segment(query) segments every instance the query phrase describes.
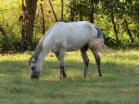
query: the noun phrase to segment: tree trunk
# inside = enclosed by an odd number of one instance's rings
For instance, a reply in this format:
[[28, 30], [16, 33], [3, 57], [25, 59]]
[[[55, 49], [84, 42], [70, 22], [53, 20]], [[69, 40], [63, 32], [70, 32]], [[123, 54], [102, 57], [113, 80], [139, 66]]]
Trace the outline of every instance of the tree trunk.
[[81, 2], [79, 5], [79, 20], [82, 21], [83, 21], [83, 17], [82, 8], [83, 6]]
[[132, 43], [134, 42], [133, 36], [128, 26], [128, 24], [125, 16], [123, 16], [125, 27], [126, 25], [126, 30]]
[[64, 8], [64, 2], [65, 1], [61, 0], [61, 21], [63, 21]]
[[27, 31], [26, 33], [27, 29], [26, 31], [27, 21], [29, 17], [28, 16], [27, 9], [25, 5], [24, 0], [22, 0], [22, 14], [19, 18], [19, 22], [21, 22], [21, 28], [22, 26], [21, 32], [22, 38], [21, 47], [22, 51], [27, 49]]
[[93, 0], [89, 0], [88, 15], [89, 19], [89, 21], [92, 23], [94, 23], [94, 9]]
[[110, 15], [110, 17], [112, 22], [113, 28], [115, 35], [116, 38], [119, 43], [118, 32], [116, 26], [116, 24], [114, 20], [114, 14], [112, 5], [108, 8]]
[[49, 3], [52, 10], [53, 14], [55, 18], [55, 21], [58, 22], [58, 20], [55, 12], [53, 6], [51, 2], [51, 0], [49, 0]]
[[[40, 11], [41, 19], [42, 31], [43, 36], [45, 33], [45, 24], [44, 15], [42, 3], [40, 3]], [[44, 0], [40, 0], [42, 1]]]
[[75, 3], [71, 3], [70, 8], [70, 21], [73, 22], [74, 21], [75, 13], [74, 11], [75, 7]]
[[27, 22], [26, 25], [26, 29], [27, 43], [27, 49], [30, 50], [31, 50], [32, 46], [33, 31], [33, 27], [35, 19], [35, 17], [37, 6], [37, 1], [39, 0], [25, 0], [27, 12], [28, 17], [26, 21]]

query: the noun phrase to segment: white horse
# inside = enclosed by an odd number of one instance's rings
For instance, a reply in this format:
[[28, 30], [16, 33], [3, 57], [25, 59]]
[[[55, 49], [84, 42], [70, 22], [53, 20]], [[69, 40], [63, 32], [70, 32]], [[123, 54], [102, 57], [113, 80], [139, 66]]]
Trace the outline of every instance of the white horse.
[[106, 45], [105, 47], [103, 35], [99, 28], [87, 21], [80, 21], [78, 22], [69, 22], [71, 23], [59, 22], [55, 23], [54, 26], [49, 29], [42, 38], [38, 44], [34, 55], [30, 58], [29, 62], [29, 66], [31, 74], [31, 78], [39, 78], [39, 75], [42, 68], [42, 63], [47, 55], [51, 51], [55, 53], [57, 57], [59, 62], [60, 72], [60, 78], [66, 77], [67, 76], [64, 70], [64, 53], [67, 51], [72, 51], [80, 49], [81, 54], [83, 59], [84, 65], [84, 77], [88, 76], [87, 75], [88, 69], [89, 59], [87, 55], [87, 50], [90, 48], [95, 58], [98, 68], [99, 76], [102, 76], [102, 73], [100, 67], [100, 58], [98, 52], [98, 50], [106, 50]]

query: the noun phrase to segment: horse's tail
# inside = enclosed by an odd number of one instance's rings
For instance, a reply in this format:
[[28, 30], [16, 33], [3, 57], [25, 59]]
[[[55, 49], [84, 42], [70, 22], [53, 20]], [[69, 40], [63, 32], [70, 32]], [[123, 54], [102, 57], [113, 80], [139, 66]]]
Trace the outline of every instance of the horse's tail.
[[110, 53], [110, 52], [108, 48], [105, 44], [104, 42], [104, 38], [102, 37], [98, 37], [100, 38], [95, 38], [90, 41], [89, 44], [90, 48], [92, 48], [102, 53]]

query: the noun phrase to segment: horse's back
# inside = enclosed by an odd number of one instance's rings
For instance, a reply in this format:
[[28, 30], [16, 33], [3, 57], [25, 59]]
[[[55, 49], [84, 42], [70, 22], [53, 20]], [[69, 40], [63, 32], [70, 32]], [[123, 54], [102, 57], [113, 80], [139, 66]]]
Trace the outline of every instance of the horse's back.
[[52, 38], [48, 41], [53, 40], [53, 44], [55, 44], [54, 47], [61, 47], [65, 49], [70, 51], [71, 50], [75, 50], [80, 48], [84, 46], [85, 45], [90, 43], [90, 47], [91, 46], [93, 39], [97, 38], [97, 31], [95, 27], [96, 26], [90, 23], [91, 22], [83, 21], [81, 21], [77, 22], [71, 22], [67, 23], [63, 22], [59, 22], [55, 23], [51, 30], [51, 31], [48, 35]]
[[85, 27], [85, 23], [83, 22], [73, 22], [69, 23], [59, 22], [55, 24], [53, 29], [53, 33], [52, 33], [54, 40], [55, 44], [58, 45], [58, 44], [63, 45], [64, 48], [66, 48], [66, 50], [75, 50], [81, 47], [87, 43], [88, 41], [89, 29]]
[[89, 36], [95, 37], [97, 33], [96, 28], [95, 30], [95, 25], [94, 25], [87, 21], [80, 21], [78, 22], [66, 22], [68, 23], [62, 22], [58, 22], [54, 24], [53, 29], [53, 35], [56, 35], [58, 37], [68, 37], [68, 38], [70, 37], [75, 38], [75, 39], [80, 37], [80, 38], [84, 37], [82, 38], [87, 37], [91, 37]]

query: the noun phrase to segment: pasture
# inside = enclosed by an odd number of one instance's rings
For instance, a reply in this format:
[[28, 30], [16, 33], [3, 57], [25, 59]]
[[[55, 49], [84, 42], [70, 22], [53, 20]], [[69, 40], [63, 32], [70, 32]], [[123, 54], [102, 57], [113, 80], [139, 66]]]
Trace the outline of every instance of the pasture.
[[139, 50], [121, 50], [117, 51], [113, 50], [111, 54], [107, 56], [101, 54], [101, 59], [102, 65], [101, 65], [103, 72], [103, 77], [99, 77], [93, 55], [89, 52], [88, 52], [90, 60], [89, 70], [89, 74], [87, 79], [83, 79], [83, 68], [82, 59], [79, 51], [68, 53], [66, 53], [65, 62], [65, 67], [67, 74], [67, 79], [60, 80], [59, 75], [58, 62], [54, 54], [50, 53], [43, 65], [43, 69], [40, 76], [40, 80], [33, 80], [29, 79], [30, 77], [28, 69], [27, 71], [28, 64], [28, 60], [31, 54], [27, 52], [23, 54], [12, 54], [0, 55], [0, 104], [138, 104], [139, 100]]

